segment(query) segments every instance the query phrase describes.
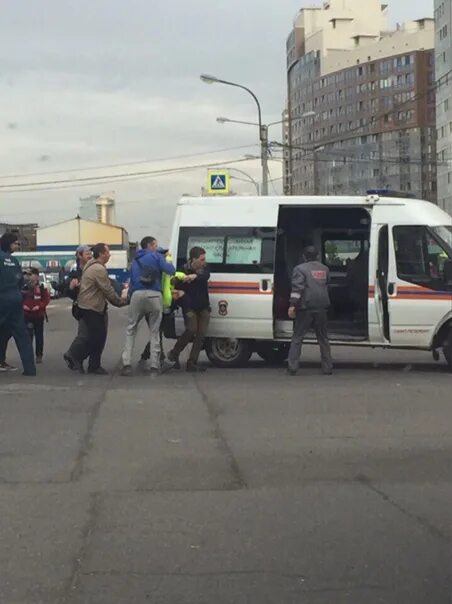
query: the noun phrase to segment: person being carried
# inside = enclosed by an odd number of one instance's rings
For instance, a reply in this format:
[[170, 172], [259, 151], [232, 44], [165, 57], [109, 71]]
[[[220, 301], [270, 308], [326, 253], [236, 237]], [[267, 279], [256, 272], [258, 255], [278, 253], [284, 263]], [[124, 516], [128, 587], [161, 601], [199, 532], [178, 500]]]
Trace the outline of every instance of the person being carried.
[[80, 285], [80, 291], [78, 297], [79, 320], [84, 323], [82, 330], [86, 337], [80, 338], [79, 342], [72, 349], [72, 356], [65, 355], [65, 362], [73, 369], [84, 373], [83, 362], [89, 356], [88, 374], [108, 375], [107, 371], [101, 366], [101, 359], [107, 338], [108, 324], [108, 316], [107, 311], [109, 302], [114, 306], [121, 307], [127, 305], [127, 301], [117, 295], [110, 281], [106, 267], [111, 256], [109, 248], [105, 243], [98, 243], [92, 248], [93, 258], [89, 260], [83, 269]]
[[208, 285], [210, 274], [206, 260], [206, 251], [200, 247], [194, 247], [190, 250], [188, 262], [182, 269], [186, 276], [181, 280], [176, 280], [174, 287], [174, 297], [184, 314], [185, 330], [168, 356], [163, 366], [163, 370], [167, 371], [179, 364], [179, 357], [182, 352], [193, 339], [193, 343], [186, 369], [190, 372], [198, 372], [205, 371], [205, 368], [199, 366], [198, 361], [208, 329], [210, 318], [210, 306]]
[[328, 288], [330, 277], [328, 268], [318, 261], [318, 253], [315, 247], [309, 246], [303, 252], [303, 263], [294, 268], [292, 282], [292, 290], [290, 298], [289, 317], [295, 320], [294, 330], [288, 358], [288, 373], [292, 376], [297, 375], [303, 340], [310, 329], [313, 325], [321, 351], [322, 371], [325, 375], [332, 375], [333, 367], [327, 329], [328, 321], [327, 315], [330, 302]]
[[39, 272], [38, 268], [32, 268], [28, 271], [26, 286], [23, 291], [23, 307], [25, 320], [31, 340], [35, 340], [36, 363], [42, 363], [44, 348], [44, 322], [46, 318], [46, 309], [50, 302], [50, 294], [48, 290], [44, 285], [40, 283]]
[[127, 376], [132, 376], [132, 361], [138, 327], [143, 318], [146, 318], [149, 330], [150, 354], [150, 374], [155, 377], [160, 369], [160, 328], [163, 310], [162, 295], [162, 274], [174, 275], [176, 270], [172, 263], [166, 262], [164, 255], [159, 251], [157, 239], [149, 236], [144, 238], [141, 242], [141, 249], [137, 253], [131, 267], [129, 290], [130, 303], [129, 310], [129, 318], [124, 349], [122, 357], [123, 368], [120, 375]]

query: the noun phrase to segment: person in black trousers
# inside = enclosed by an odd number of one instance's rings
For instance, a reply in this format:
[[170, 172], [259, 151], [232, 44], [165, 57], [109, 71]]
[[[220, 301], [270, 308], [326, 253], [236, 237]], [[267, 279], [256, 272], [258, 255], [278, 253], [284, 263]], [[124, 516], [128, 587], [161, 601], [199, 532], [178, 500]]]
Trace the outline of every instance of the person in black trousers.
[[117, 295], [109, 279], [106, 267], [111, 255], [108, 246], [102, 242], [92, 247], [93, 257], [86, 265], [83, 270], [77, 304], [80, 319], [84, 324], [84, 331], [85, 337], [72, 347], [71, 356], [65, 355], [65, 360], [70, 368], [84, 373], [83, 362], [89, 356], [88, 374], [105, 375], [109, 373], [101, 366], [101, 358], [106, 342], [108, 325], [107, 318], [107, 312], [108, 302], [117, 307], [125, 306], [128, 302]]
[[77, 334], [64, 356], [64, 359], [69, 369], [73, 370], [77, 368], [73, 364], [72, 359], [78, 348], [83, 345], [88, 338], [86, 323], [80, 320], [78, 301], [78, 297], [80, 290], [80, 286], [83, 269], [92, 258], [92, 251], [89, 245], [80, 245], [76, 251], [76, 267], [69, 273], [67, 285], [65, 293], [72, 301], [72, 314], [77, 323]]
[[43, 358], [44, 346], [44, 321], [47, 319], [46, 310], [50, 302], [50, 295], [48, 289], [43, 286], [39, 281], [39, 272], [37, 268], [31, 268], [28, 273], [26, 285], [23, 294], [23, 307], [26, 324], [31, 340], [35, 339], [36, 355], [36, 363], [41, 363]]
[[36, 368], [32, 345], [27, 329], [24, 318], [22, 297], [23, 277], [21, 268], [17, 260], [12, 255], [19, 247], [17, 236], [11, 233], [5, 233], [0, 239], [0, 332], [3, 338], [7, 338], [10, 334], [14, 339], [20, 355], [23, 366], [23, 376], [36, 376]]

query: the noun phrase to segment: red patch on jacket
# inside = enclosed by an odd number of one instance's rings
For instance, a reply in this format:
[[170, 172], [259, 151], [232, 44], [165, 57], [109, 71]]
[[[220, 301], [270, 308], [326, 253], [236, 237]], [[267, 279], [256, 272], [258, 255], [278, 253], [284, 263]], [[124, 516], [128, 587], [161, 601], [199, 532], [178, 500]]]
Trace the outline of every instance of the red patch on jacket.
[[311, 271], [311, 273], [312, 277], [316, 280], [323, 280], [323, 281], [327, 279], [327, 276], [326, 271], [320, 270], [316, 271]]

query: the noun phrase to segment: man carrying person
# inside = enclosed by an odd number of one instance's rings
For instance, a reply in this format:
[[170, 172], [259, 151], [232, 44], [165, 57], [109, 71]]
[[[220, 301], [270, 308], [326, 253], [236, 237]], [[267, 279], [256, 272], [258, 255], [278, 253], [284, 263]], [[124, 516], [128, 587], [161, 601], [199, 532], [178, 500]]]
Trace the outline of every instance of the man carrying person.
[[44, 322], [46, 318], [46, 309], [50, 302], [50, 294], [48, 290], [40, 281], [39, 270], [36, 268], [30, 268], [27, 282], [23, 292], [23, 307], [25, 320], [31, 340], [35, 340], [36, 363], [42, 363], [44, 347]]
[[157, 240], [153, 237], [146, 237], [141, 241], [140, 248], [132, 264], [129, 288], [130, 301], [128, 326], [125, 345], [122, 357], [123, 367], [121, 375], [126, 376], [132, 376], [132, 360], [138, 326], [144, 317], [147, 321], [149, 329], [150, 353], [150, 368], [151, 376], [156, 376], [160, 368], [160, 355], [161, 351], [160, 338], [160, 329], [163, 308], [162, 299], [162, 273], [169, 275], [174, 275], [176, 271], [174, 265], [166, 261], [164, 256], [159, 250]]
[[210, 275], [206, 260], [206, 251], [200, 247], [194, 247], [190, 250], [188, 262], [182, 269], [186, 276], [181, 280], [176, 280], [175, 289], [175, 296], [184, 313], [185, 331], [177, 341], [173, 349], [168, 355], [168, 359], [164, 363], [163, 368], [166, 372], [179, 364], [179, 356], [192, 340], [193, 342], [186, 369], [189, 372], [201, 372], [206, 370], [198, 365], [198, 360], [208, 328], [210, 317], [210, 306], [208, 286]]
[[292, 290], [290, 298], [289, 317], [295, 320], [294, 330], [288, 360], [288, 374], [295, 377], [298, 371], [302, 345], [304, 338], [313, 325], [320, 348], [322, 364], [322, 372], [326, 375], [332, 375], [333, 367], [327, 329], [327, 315], [330, 302], [328, 288], [330, 276], [328, 268], [318, 261], [318, 252], [312, 245], [303, 250], [303, 263], [294, 268], [292, 282]]
[[0, 339], [5, 347], [10, 336], [14, 338], [23, 364], [23, 376], [36, 376], [36, 369], [32, 345], [24, 319], [22, 295], [23, 279], [21, 267], [12, 254], [19, 249], [18, 237], [11, 233], [5, 233], [0, 239]]
[[67, 363], [71, 362], [71, 368], [84, 373], [83, 362], [89, 356], [88, 373], [98, 375], [108, 375], [107, 371], [101, 366], [101, 357], [106, 343], [108, 326], [108, 319], [107, 310], [109, 301], [113, 306], [121, 307], [127, 305], [127, 301], [117, 295], [110, 281], [106, 267], [111, 255], [108, 245], [99, 242], [92, 248], [93, 258], [87, 262], [83, 269], [80, 285], [80, 290], [77, 301], [80, 320], [85, 324], [82, 328], [86, 337], [81, 338], [72, 349], [70, 358], [67, 354], [65, 358]]

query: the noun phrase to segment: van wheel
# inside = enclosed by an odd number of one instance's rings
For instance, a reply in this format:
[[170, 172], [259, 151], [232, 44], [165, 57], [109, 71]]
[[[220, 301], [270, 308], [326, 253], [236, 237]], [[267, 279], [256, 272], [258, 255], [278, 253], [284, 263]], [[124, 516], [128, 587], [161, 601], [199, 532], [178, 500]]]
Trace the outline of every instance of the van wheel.
[[209, 359], [214, 366], [222, 368], [235, 368], [245, 366], [248, 362], [252, 353], [250, 343], [246, 340], [230, 338], [211, 338], [206, 341], [206, 352]]
[[290, 344], [265, 343], [258, 346], [256, 350], [257, 354], [267, 363], [270, 365], [281, 365], [287, 360]]
[[443, 352], [449, 369], [452, 373], [452, 329], [449, 333], [449, 334], [443, 347]]

